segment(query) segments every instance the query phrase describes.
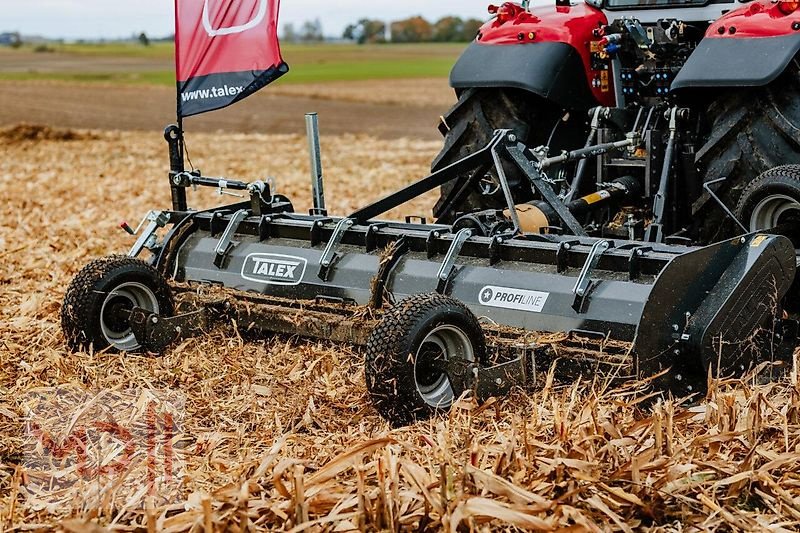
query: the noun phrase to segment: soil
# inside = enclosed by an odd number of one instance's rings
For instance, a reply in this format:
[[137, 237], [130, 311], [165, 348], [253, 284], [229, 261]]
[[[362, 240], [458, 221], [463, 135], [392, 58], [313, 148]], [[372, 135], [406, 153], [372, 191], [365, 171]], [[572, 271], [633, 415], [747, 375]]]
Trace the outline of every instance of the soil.
[[[265, 91], [221, 112], [213, 113], [187, 120], [186, 127], [189, 132], [212, 132], [219, 131], [249, 133], [300, 134], [305, 132], [304, 113], [318, 111], [323, 134], [334, 135], [364, 133], [381, 139], [412, 138], [423, 140], [437, 140], [441, 138], [436, 128], [438, 119], [448, 109], [440, 95], [439, 104], [401, 105], [402, 95], [393, 101], [358, 101], [354, 98], [336, 100], [321, 98], [319, 90], [286, 87], [283, 94], [275, 94]], [[0, 127], [22, 123], [41, 123], [63, 128], [158, 131], [175, 119], [175, 91], [167, 87], [38, 81], [1, 81], [0, 86]], [[373, 92], [363, 83], [355, 86], [360, 93]], [[411, 99], [413, 89], [406, 84]], [[376, 87], [374, 92], [379, 95], [382, 91]]]

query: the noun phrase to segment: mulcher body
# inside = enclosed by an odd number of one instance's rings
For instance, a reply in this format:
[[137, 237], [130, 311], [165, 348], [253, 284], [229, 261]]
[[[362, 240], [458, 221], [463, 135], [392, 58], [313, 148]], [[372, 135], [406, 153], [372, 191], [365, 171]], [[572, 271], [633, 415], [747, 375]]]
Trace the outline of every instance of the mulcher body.
[[[84, 345], [161, 352], [177, 341], [203, 332], [224, 320], [246, 329], [340, 341], [365, 346], [367, 386], [378, 410], [389, 419], [403, 424], [448, 408], [462, 392], [472, 388], [479, 398], [502, 394], [559, 365], [571, 378], [604, 371], [622, 379], [649, 378], [656, 389], [684, 397], [702, 393], [709, 376], [739, 375], [763, 361], [777, 360], [794, 350], [797, 325], [785, 311], [795, 305], [798, 234], [800, 215], [800, 167], [777, 165], [800, 162], [800, 112], [786, 99], [787, 89], [800, 84], [795, 55], [800, 47], [800, 14], [788, 6], [754, 2], [719, 18], [722, 4], [686, 3], [653, 7], [634, 0], [606, 0], [573, 5], [559, 0], [555, 6], [531, 8], [525, 3], [490, 8], [494, 15], [455, 67], [450, 80], [461, 100], [441, 121], [446, 144], [428, 176], [345, 217], [330, 217], [325, 208], [316, 115], [308, 116], [314, 204], [308, 215], [297, 213], [290, 199], [275, 193], [271, 184], [212, 178], [184, 169], [184, 140], [181, 126], [169, 127], [171, 211], [150, 213], [128, 258], [114, 258], [90, 264], [69, 289], [62, 315], [67, 342], [76, 349]], [[434, 190], [442, 190], [432, 221], [383, 222], [384, 214]], [[248, 201], [200, 212], [188, 209], [187, 191], [198, 186], [239, 193]], [[570, 358], [537, 342], [540, 333], [561, 333], [573, 343], [599, 347], [598, 358]], [[288, 71], [282, 61], [264, 70], [262, 83]], [[164, 293], [165, 280], [172, 284], [176, 305]], [[130, 263], [147, 250], [153, 255], [147, 262]], [[776, 148], [768, 158], [754, 142]], [[782, 131], [765, 134], [765, 119]], [[769, 158], [776, 168], [758, 174]], [[611, 345], [618, 347], [611, 358], [601, 357]], [[723, 87], [725, 101], [713, 101]], [[740, 104], [752, 96], [753, 109]]]

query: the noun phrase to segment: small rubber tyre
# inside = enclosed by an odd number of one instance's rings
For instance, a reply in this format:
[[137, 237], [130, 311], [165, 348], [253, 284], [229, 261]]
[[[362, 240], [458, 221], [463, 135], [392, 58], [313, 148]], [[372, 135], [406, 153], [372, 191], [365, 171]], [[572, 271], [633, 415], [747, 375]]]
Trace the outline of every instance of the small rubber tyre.
[[158, 271], [143, 261], [123, 256], [113, 256], [94, 261], [82, 269], [71, 283], [66, 293], [61, 312], [62, 329], [69, 349], [76, 351], [92, 346], [96, 351], [107, 350], [117, 352], [135, 352], [141, 348], [129, 325], [130, 311], [136, 306], [164, 316], [171, 316], [174, 311], [174, 304], [170, 287]]
[[769, 231], [783, 235], [791, 239], [796, 248], [800, 248], [800, 165], [785, 165], [768, 170], [747, 186], [741, 197], [736, 209], [736, 216], [750, 232]]
[[395, 427], [402, 427], [448, 411], [464, 391], [456, 390], [446, 373], [435, 363], [454, 357], [484, 364], [486, 360], [485, 338], [478, 319], [463, 303], [450, 297], [434, 294], [426, 294], [412, 297], [397, 304], [387, 312], [369, 338], [366, 351], [366, 380], [371, 399], [379, 413]]

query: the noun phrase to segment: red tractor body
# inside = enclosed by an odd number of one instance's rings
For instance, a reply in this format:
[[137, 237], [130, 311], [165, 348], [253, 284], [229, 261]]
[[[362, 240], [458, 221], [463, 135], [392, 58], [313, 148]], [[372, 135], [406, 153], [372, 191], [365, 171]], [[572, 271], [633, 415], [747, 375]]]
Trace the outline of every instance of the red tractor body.
[[[615, 106], [614, 78], [607, 48], [609, 43], [604, 34], [610, 18], [616, 15], [610, 7], [604, 10], [587, 3], [564, 5], [539, 6], [527, 9], [517, 3], [507, 2], [500, 6], [490, 6], [489, 12], [497, 16], [482, 27], [476, 41], [480, 46], [529, 45], [540, 43], [562, 43], [571, 46], [579, 55], [584, 67], [586, 82], [598, 105]], [[773, 67], [772, 71], [785, 68], [787, 55], [791, 56], [800, 42], [800, 3], [762, 0], [730, 10], [708, 26], [704, 39], [723, 39], [745, 44], [750, 50], [733, 58], [715, 49], [709, 54], [704, 48], [713, 47], [715, 43], [698, 44], [699, 52], [707, 57], [694, 59], [699, 63], [698, 70], [702, 71], [710, 64], [726, 67], [734, 74], [743, 74], [741, 60], [751, 63], [755, 68]], [[787, 46], [782, 43], [749, 42], [750, 39], [784, 37], [792, 38], [792, 43]], [[674, 8], [651, 5], [647, 13], [660, 12], [666, 21]], [[741, 80], [732, 75], [731, 85], [758, 85], [761, 80]], [[464, 88], [461, 80], [455, 79], [456, 89]], [[517, 69], [520, 64], [511, 64], [508, 69]], [[696, 80], [699, 87], [706, 84]], [[631, 12], [619, 13], [627, 17]], [[682, 81], [677, 88], [684, 88]]]
[[573, 47], [578, 53], [583, 63], [591, 90], [598, 103], [605, 105], [614, 105], [613, 82], [610, 78], [609, 71], [595, 60], [602, 36], [599, 30], [607, 24], [607, 18], [602, 11], [582, 2], [574, 6], [542, 6], [528, 11], [514, 3], [507, 3], [497, 8], [492, 6], [490, 12], [495, 11], [497, 17], [482, 28], [476, 41], [483, 45], [513, 45], [543, 43], [564, 43]]

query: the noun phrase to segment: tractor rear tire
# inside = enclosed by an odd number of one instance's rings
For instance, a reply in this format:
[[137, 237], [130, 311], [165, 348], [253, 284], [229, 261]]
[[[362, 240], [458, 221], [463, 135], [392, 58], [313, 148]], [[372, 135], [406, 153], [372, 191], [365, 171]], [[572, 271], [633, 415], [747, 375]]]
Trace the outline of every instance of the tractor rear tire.
[[370, 336], [366, 350], [366, 382], [373, 403], [380, 414], [396, 428], [431, 418], [437, 414], [446, 412], [464, 392], [454, 385], [441, 366], [447, 359], [457, 357], [471, 362], [486, 363], [485, 338], [478, 319], [464, 304], [455, 299], [437, 294], [425, 294], [410, 297], [391, 308]]
[[[498, 129], [511, 129], [520, 141], [533, 148], [547, 144], [553, 129], [565, 113], [560, 107], [524, 90], [507, 88], [491, 89], [468, 89], [461, 94], [458, 103], [443, 117], [440, 129], [445, 137], [444, 147], [432, 164], [432, 172], [438, 171], [485, 147]], [[499, 187], [493, 187], [493, 194], [485, 194], [477, 186], [456, 209], [459, 214], [504, 207], [505, 203]], [[517, 167], [506, 161], [504, 169], [518, 203], [532, 199], [530, 192], [519, 187], [524, 181], [524, 177]], [[452, 223], [457, 212], [443, 217], [441, 211], [444, 205], [444, 199], [463, 180], [456, 180], [443, 185], [441, 198], [434, 209], [434, 216], [444, 223]], [[488, 174], [496, 181], [495, 170]]]
[[[696, 154], [697, 167], [704, 173], [705, 182], [727, 178], [718, 193], [725, 204], [732, 209], [739, 204], [743, 193], [750, 183], [763, 173], [779, 165], [800, 164], [800, 100], [796, 98], [800, 91], [800, 72], [794, 61], [783, 75], [765, 87], [749, 89], [734, 89], [724, 93], [708, 106], [707, 116], [710, 132], [707, 142]], [[724, 239], [737, 231], [737, 227], [712, 200], [702, 199], [695, 207], [694, 216], [702, 221], [700, 225], [701, 240], [708, 242]]]
[[130, 311], [136, 306], [164, 316], [171, 316], [175, 310], [171, 289], [161, 274], [145, 262], [125, 256], [112, 256], [93, 261], [79, 272], [68, 288], [61, 311], [62, 328], [69, 348], [75, 352], [91, 346], [95, 351], [134, 352], [141, 348], [129, 325]]

